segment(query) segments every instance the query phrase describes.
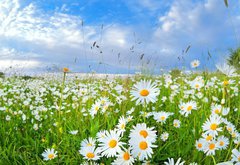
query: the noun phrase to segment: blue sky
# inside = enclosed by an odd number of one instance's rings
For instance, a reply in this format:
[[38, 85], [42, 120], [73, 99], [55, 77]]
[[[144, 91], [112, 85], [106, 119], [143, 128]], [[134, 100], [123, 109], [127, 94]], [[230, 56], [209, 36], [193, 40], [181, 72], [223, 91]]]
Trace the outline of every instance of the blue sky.
[[[195, 59], [199, 59], [201, 63], [200, 69], [204, 69], [215, 70], [215, 63], [222, 63], [227, 57], [230, 48], [235, 48], [240, 45], [239, 40], [240, 28], [240, 1], [236, 0], [229, 1], [229, 8], [226, 8], [223, 0], [119, 0], [22, 0], [0, 0], [0, 70], [6, 72], [14, 71], [23, 72], [38, 72], [55, 71], [63, 67], [69, 67], [72, 71], [81, 72], [88, 72], [95, 71], [99, 73], [133, 73], [142, 69], [149, 70], [159, 73], [161, 69], [168, 70], [174, 68], [190, 68], [190, 62]], [[192, 46], [187, 53], [183, 53], [190, 44]], [[213, 58], [208, 58], [210, 53]], [[94, 47], [93, 42], [97, 42]]]

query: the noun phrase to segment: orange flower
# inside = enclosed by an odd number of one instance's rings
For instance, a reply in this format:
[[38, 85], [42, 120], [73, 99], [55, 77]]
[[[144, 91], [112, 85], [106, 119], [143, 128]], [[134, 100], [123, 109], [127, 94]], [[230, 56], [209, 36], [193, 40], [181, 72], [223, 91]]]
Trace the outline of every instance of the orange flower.
[[63, 70], [63, 72], [69, 72], [69, 68], [64, 67]]

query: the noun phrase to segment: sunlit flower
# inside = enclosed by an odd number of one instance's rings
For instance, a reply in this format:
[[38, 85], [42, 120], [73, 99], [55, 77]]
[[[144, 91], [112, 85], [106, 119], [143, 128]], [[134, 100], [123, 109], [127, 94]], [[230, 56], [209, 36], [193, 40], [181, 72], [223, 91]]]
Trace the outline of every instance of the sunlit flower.
[[205, 154], [206, 152], [206, 155], [215, 155], [215, 151], [219, 149], [219, 145], [216, 141], [212, 140], [213, 141], [210, 141], [206, 143], [205, 144], [203, 150]]
[[193, 60], [191, 63], [191, 67], [193, 68], [197, 68], [200, 64], [200, 61], [198, 60]]
[[102, 156], [111, 157], [115, 156], [116, 154], [121, 152], [121, 148], [124, 143], [120, 141], [121, 137], [120, 138], [120, 133], [115, 130], [111, 130], [108, 132], [107, 130], [106, 135], [106, 137], [104, 138], [99, 138], [98, 141], [100, 142], [99, 147], [99, 148], [102, 152]]
[[141, 80], [140, 82], [136, 83], [133, 87], [133, 88], [130, 93], [131, 93], [132, 99], [132, 100], [136, 100], [136, 104], [142, 103], [142, 104], [146, 103], [153, 102], [153, 103], [157, 101], [157, 96], [159, 95], [159, 91], [160, 92], [155, 83], [150, 82], [152, 81]]
[[232, 66], [229, 65], [225, 63], [221, 65], [217, 64], [216, 66], [218, 70], [224, 74], [229, 77], [233, 77], [237, 75], [236, 73], [236, 69]]
[[81, 147], [81, 150], [80, 148], [79, 153], [85, 158], [83, 159], [92, 160], [98, 160], [100, 157], [100, 150], [97, 148], [96, 150], [94, 146], [90, 146], [88, 147]]
[[209, 134], [213, 136], [218, 135], [218, 132], [223, 130], [222, 129], [220, 126], [221, 122], [222, 124], [221, 117], [217, 115], [211, 115], [209, 119], [207, 119], [207, 120], [203, 125], [202, 127], [206, 134]]
[[64, 67], [63, 70], [63, 72], [66, 72], [64, 73], [69, 72], [69, 68]]
[[154, 119], [158, 122], [165, 123], [167, 119], [169, 116], [173, 115], [173, 113], [161, 111], [162, 112], [157, 112], [153, 113]]
[[133, 165], [134, 161], [134, 159], [132, 155], [131, 154], [130, 149], [122, 151], [115, 156], [117, 157], [116, 160], [111, 164], [114, 165]]
[[162, 141], [166, 141], [168, 139], [169, 135], [169, 133], [165, 132], [163, 133], [162, 133], [160, 137], [162, 140]]
[[219, 136], [217, 140], [218, 145], [220, 149], [226, 149], [229, 143], [229, 139], [228, 138], [223, 136]]
[[165, 165], [184, 165], [185, 161], [182, 161], [181, 163], [181, 158], [178, 159], [176, 163], [175, 163], [173, 158], [168, 158], [168, 162], [164, 162]]
[[45, 161], [46, 160], [51, 160], [57, 157], [57, 151], [56, 151], [53, 149], [46, 149], [42, 154], [42, 155]]
[[233, 149], [232, 152], [231, 158], [232, 157], [231, 161], [236, 162], [236, 164], [237, 165], [239, 165], [237, 163], [240, 163], [240, 151], [236, 149]]

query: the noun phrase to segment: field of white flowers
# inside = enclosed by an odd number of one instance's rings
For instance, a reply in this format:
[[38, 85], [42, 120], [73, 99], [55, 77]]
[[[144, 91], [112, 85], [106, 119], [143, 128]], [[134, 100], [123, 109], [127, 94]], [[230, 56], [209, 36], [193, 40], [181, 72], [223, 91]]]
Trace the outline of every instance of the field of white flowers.
[[240, 164], [240, 152], [239, 148], [240, 140], [239, 128], [240, 114], [239, 76], [231, 72], [224, 70], [219, 74], [202, 73], [176, 76], [169, 74], [158, 76], [145, 76], [139, 75], [122, 78], [96, 78], [92, 75], [81, 77], [70, 77], [71, 73], [66, 67], [60, 77], [39, 77], [28, 79], [24, 79], [16, 77], [0, 78], [0, 164], [113, 164], [117, 165], [146, 164], [161, 164], [212, 165], [224, 162], [231, 164]]

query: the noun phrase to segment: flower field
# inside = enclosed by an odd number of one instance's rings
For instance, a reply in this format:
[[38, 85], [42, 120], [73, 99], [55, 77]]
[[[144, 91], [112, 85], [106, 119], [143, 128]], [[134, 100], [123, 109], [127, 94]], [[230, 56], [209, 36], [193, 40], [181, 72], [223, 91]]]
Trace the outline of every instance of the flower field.
[[240, 113], [239, 76], [232, 76], [220, 74], [201, 73], [177, 76], [166, 74], [159, 76], [148, 76], [136, 75], [124, 78], [119, 77], [109, 78], [96, 78], [92, 75], [81, 77], [70, 76], [69, 70], [65, 70], [60, 77], [39, 77], [28, 79], [12, 77], [0, 79], [0, 164], [107, 164], [123, 165], [140, 164], [188, 164], [211, 165], [226, 162], [240, 164], [240, 153], [239, 149], [240, 137], [239, 131], [240, 125]]

